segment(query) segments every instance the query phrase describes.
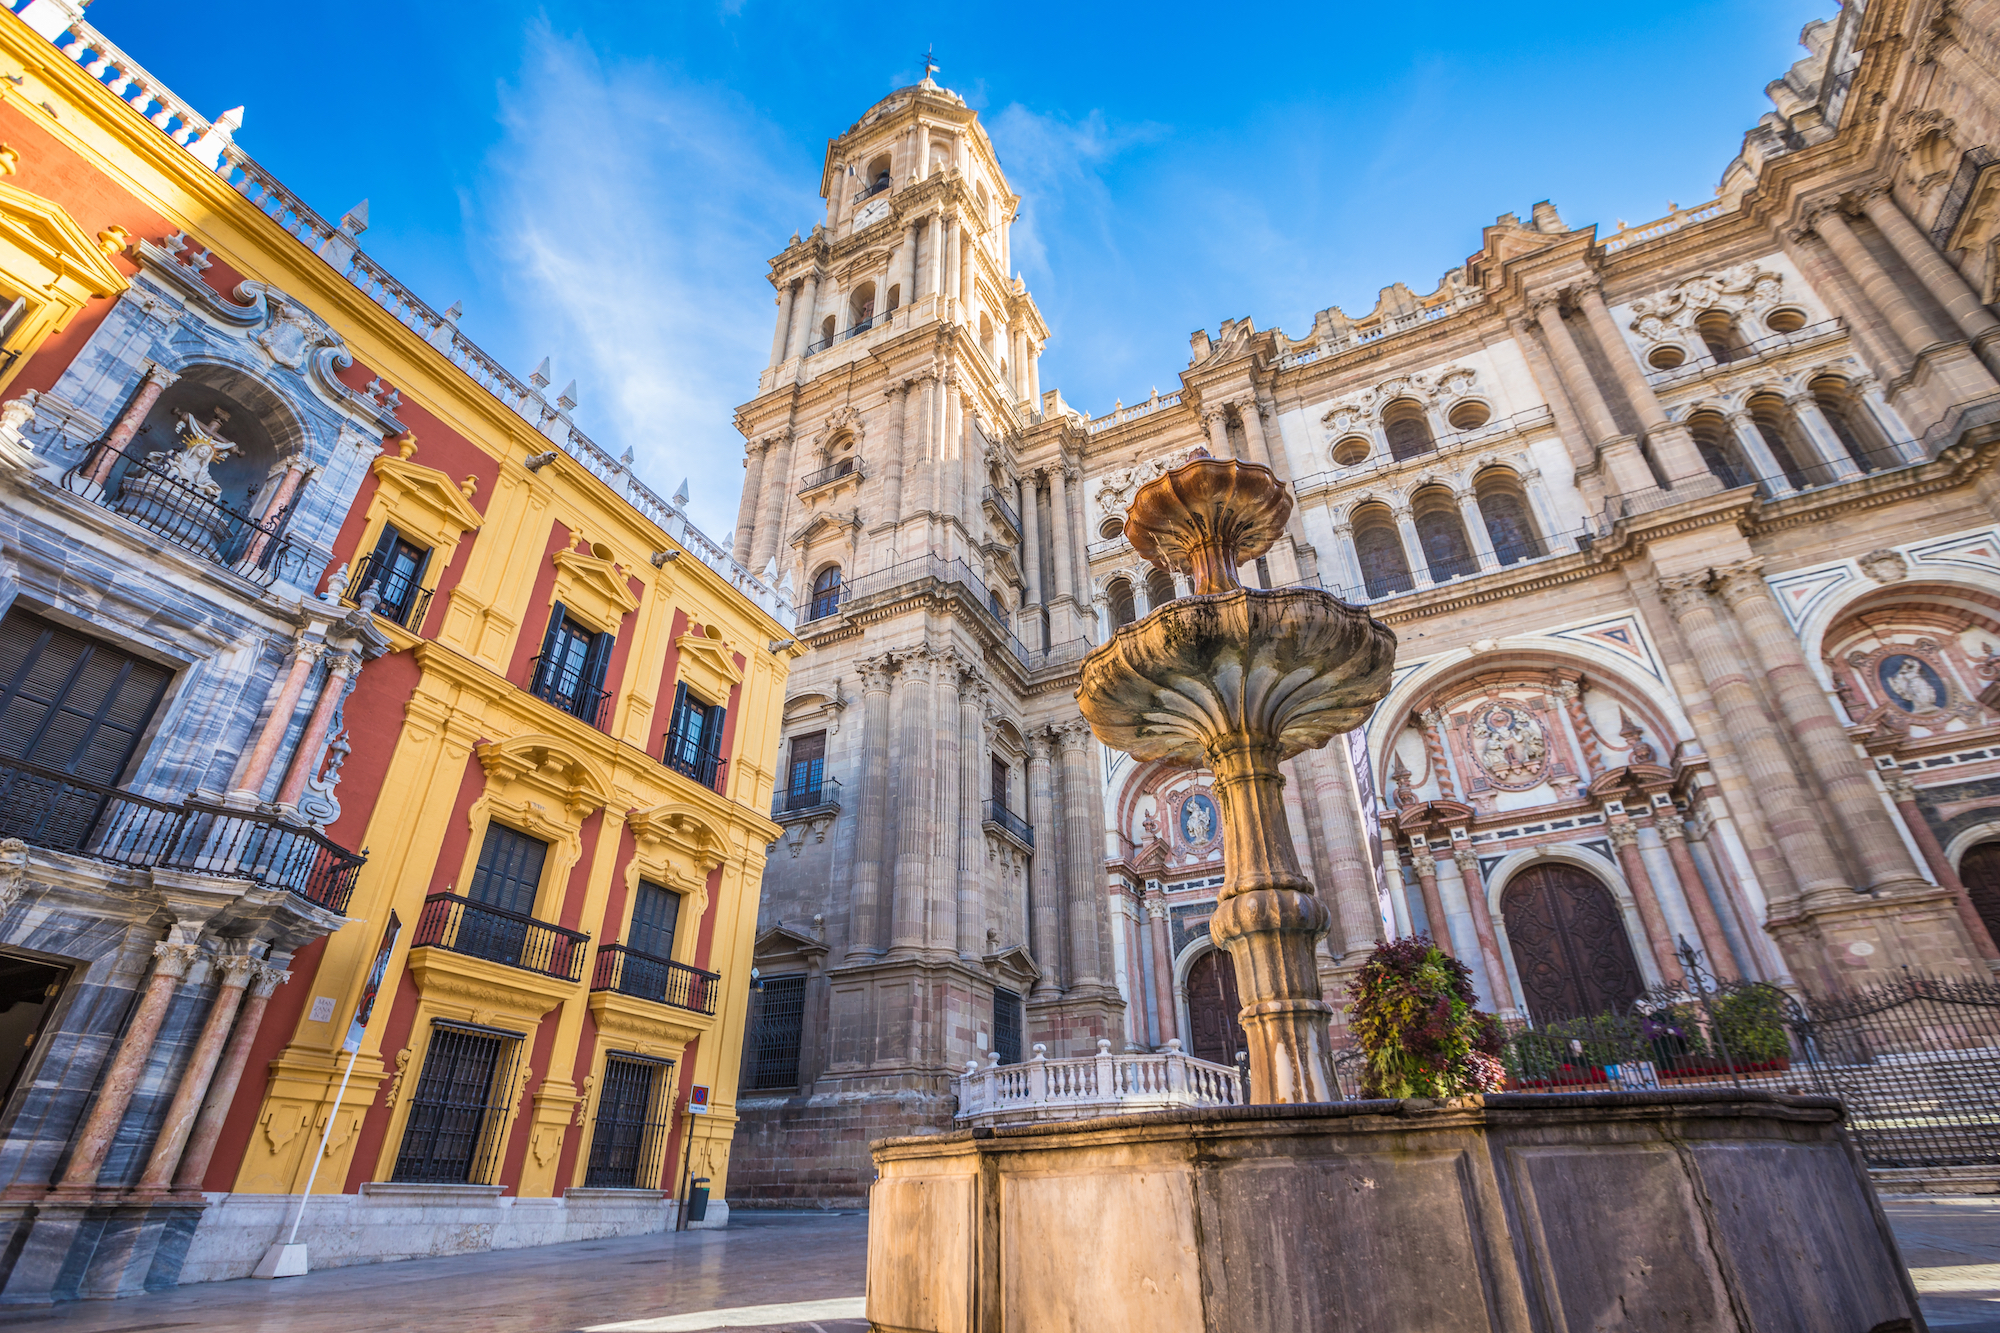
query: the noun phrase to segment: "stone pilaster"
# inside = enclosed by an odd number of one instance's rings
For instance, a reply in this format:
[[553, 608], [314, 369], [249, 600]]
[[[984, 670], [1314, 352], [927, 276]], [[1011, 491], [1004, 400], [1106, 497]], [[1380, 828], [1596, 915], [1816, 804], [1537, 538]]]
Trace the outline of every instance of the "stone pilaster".
[[1092, 771], [1090, 730], [1080, 721], [1055, 728], [1061, 751], [1065, 901], [1069, 937], [1070, 987], [1105, 985], [1100, 948], [1103, 895], [1100, 889], [1102, 862], [1102, 836], [1097, 830], [1101, 818], [1102, 800]]
[[1664, 916], [1652, 879], [1637, 845], [1638, 829], [1628, 818], [1617, 818], [1608, 824], [1607, 833], [1615, 851], [1639, 915], [1648, 946], [1662, 982], [1670, 986], [1679, 984], [1685, 977], [1676, 953], [1676, 945]]
[[976, 673], [965, 676], [957, 697], [959, 766], [958, 784], [959, 808], [956, 818], [958, 845], [956, 885], [956, 948], [962, 959], [977, 959], [983, 955], [986, 920], [986, 844], [981, 806], [982, 760], [985, 754], [983, 724], [988, 689]]
[[936, 663], [928, 652], [919, 652], [902, 660], [897, 689], [897, 731], [892, 784], [897, 834], [890, 944], [892, 955], [905, 956], [924, 948], [927, 883], [932, 867], [935, 813], [933, 679]]
[[863, 692], [859, 809], [854, 870], [851, 879], [849, 940], [846, 958], [849, 963], [860, 962], [881, 952], [884, 946], [883, 893], [885, 881], [893, 881], [893, 867], [885, 874], [884, 855], [890, 796], [890, 778], [892, 661], [887, 656], [858, 662]]
[[1035, 986], [1036, 996], [1054, 998], [1062, 988], [1062, 926], [1063, 899], [1057, 850], [1061, 839], [1055, 821], [1051, 760], [1053, 744], [1047, 731], [1039, 729], [1028, 733], [1028, 815], [1036, 834], [1036, 848], [1032, 862], [1032, 953], [1042, 973]]

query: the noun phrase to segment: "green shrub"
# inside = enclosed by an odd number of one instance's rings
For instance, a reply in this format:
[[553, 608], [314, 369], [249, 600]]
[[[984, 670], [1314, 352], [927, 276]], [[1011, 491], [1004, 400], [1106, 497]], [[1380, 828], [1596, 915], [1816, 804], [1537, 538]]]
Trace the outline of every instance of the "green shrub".
[[1350, 988], [1349, 1023], [1365, 1059], [1361, 1092], [1363, 1097], [1446, 1097], [1499, 1089], [1506, 1072], [1498, 1057], [1506, 1038], [1496, 1018], [1475, 1008], [1470, 969], [1424, 936], [1387, 941], [1372, 952]]

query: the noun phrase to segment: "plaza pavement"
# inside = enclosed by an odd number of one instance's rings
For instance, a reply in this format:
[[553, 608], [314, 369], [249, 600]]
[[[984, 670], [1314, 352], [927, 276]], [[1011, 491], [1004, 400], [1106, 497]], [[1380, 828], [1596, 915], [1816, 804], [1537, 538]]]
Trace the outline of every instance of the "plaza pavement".
[[[45, 1310], [8, 1309], [0, 1318], [6, 1333], [160, 1333], [181, 1328], [209, 1333], [363, 1333], [421, 1328], [427, 1333], [678, 1333], [725, 1329], [771, 1333], [864, 1333], [861, 1315], [867, 1220], [864, 1213], [735, 1211], [727, 1230], [628, 1238], [331, 1270], [274, 1282], [247, 1280], [204, 1284], [119, 1301], [77, 1302]], [[2000, 1333], [2000, 1198], [1884, 1197], [1884, 1203], [1934, 1333]]]

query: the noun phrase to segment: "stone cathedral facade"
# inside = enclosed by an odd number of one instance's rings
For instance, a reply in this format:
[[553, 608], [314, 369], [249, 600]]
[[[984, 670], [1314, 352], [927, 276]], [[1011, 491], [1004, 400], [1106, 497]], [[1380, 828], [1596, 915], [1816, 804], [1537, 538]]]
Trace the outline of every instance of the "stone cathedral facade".
[[1396, 282], [1365, 315], [1327, 308], [1299, 338], [1241, 317], [1195, 333], [1178, 390], [1089, 416], [1038, 382], [1049, 329], [1009, 261], [1009, 223], [1019, 206], [973, 111], [930, 79], [885, 98], [828, 147], [824, 220], [771, 261], [777, 311], [770, 363], [738, 420], [749, 445], [735, 556], [799, 587], [801, 660], [791, 676], [757, 951], [761, 1012], [748, 1044], [733, 1193], [753, 1199], [855, 1200], [866, 1191], [868, 1138], [950, 1125], [953, 1075], [971, 1061], [1166, 1045], [1227, 1062], [1238, 1042], [1233, 981], [1205, 929], [1223, 869], [1208, 775], [1135, 763], [1095, 745], [1071, 699], [1083, 653], [1184, 587], [1138, 559], [1121, 530], [1135, 488], [1199, 448], [1272, 466], [1299, 500], [1288, 532], [1245, 581], [1317, 583], [1369, 608], [1401, 638], [1396, 686], [1363, 732], [1287, 765], [1299, 855], [1335, 911], [1321, 969], [1330, 1000], [1376, 940], [1423, 930], [1466, 960], [1489, 1007], [1529, 1018], [1602, 1011], [1683, 976], [1684, 943], [1711, 973], [1821, 992], [1905, 966], [1968, 975], [1995, 967], [2000, 918], [2000, 526], [1993, 463], [2000, 446], [2000, 5], [1851, 0], [1802, 34], [1808, 54], [1767, 89], [1773, 101], [1708, 202], [1614, 234], [1568, 224], [1548, 202], [1483, 228], [1479, 249], [1424, 295]]

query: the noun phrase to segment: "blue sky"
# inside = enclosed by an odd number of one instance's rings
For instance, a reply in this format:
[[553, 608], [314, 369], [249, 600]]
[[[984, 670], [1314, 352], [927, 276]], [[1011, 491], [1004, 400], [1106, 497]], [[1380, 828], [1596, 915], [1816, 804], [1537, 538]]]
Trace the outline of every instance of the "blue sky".
[[1693, 0], [1675, 5], [1547, 0], [1497, 21], [1493, 4], [1159, 6], [839, 4], [431, 3], [355, 9], [213, 0], [181, 16], [140, 0], [97, 0], [89, 16], [107, 35], [204, 113], [246, 105], [241, 144], [328, 218], [371, 199], [366, 248], [436, 308], [464, 301], [463, 330], [520, 375], [551, 355], [555, 385], [579, 381], [579, 424], [615, 453], [634, 448], [640, 472], [665, 493], [690, 477], [695, 519], [719, 538], [733, 524], [741, 475], [732, 409], [752, 394], [772, 336], [766, 260], [816, 218], [824, 146], [881, 96], [920, 77], [922, 50], [935, 43], [942, 81], [980, 110], [1024, 207], [1013, 253], [1053, 330], [1041, 381], [1091, 413], [1175, 386], [1192, 330], [1243, 314], [1301, 337], [1328, 304], [1360, 316], [1394, 280], [1424, 293], [1478, 245], [1480, 226], [1548, 197], [1572, 226], [1644, 221], [1707, 197], [1767, 102], [1761, 89], [1800, 56], [1799, 27], [1834, 10], [1833, 0]]

